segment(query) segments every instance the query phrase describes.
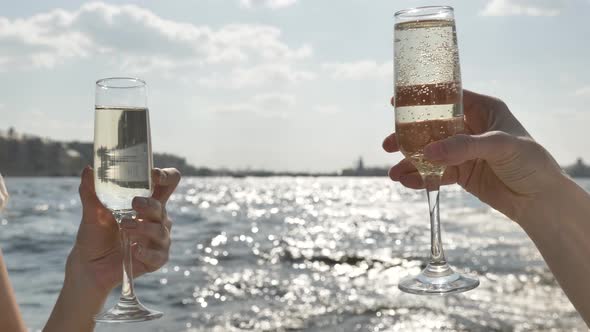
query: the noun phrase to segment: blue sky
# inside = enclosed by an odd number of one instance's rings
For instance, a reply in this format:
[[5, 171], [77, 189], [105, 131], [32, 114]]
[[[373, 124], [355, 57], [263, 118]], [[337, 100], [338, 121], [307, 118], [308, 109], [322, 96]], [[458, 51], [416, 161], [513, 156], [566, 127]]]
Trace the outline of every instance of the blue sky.
[[392, 45], [393, 13], [402, 8], [445, 3], [455, 7], [464, 87], [502, 98], [536, 139], [548, 148], [561, 164], [570, 164], [578, 155], [590, 161], [590, 150], [587, 146], [590, 121], [590, 47], [587, 14], [590, 10], [590, 0], [483, 0], [436, 2], [409, 0], [193, 0], [189, 1], [115, 1], [105, 2], [47, 1], [0, 1], [0, 130], [13, 126], [19, 131], [64, 140], [92, 140], [94, 81], [99, 78], [113, 76], [138, 76], [148, 81], [154, 151], [180, 154], [196, 165], [238, 168], [248, 167], [287, 170], [334, 170], [349, 166], [359, 156], [364, 156], [366, 164], [391, 165], [400, 158], [383, 153], [380, 147], [382, 138], [393, 130], [393, 110], [388, 104], [392, 89]]

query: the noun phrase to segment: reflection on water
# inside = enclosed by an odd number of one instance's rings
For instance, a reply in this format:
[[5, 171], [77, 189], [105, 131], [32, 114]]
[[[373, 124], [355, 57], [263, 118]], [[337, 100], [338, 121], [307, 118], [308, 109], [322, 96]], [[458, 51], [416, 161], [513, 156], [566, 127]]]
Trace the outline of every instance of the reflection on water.
[[147, 157], [148, 149], [148, 145], [144, 143], [121, 148], [106, 149], [103, 145], [96, 150], [96, 156], [98, 161], [97, 174], [97, 179], [102, 183], [113, 183], [119, 186], [129, 188], [149, 188], [149, 184], [146, 183], [150, 167]]
[[[450, 263], [459, 270], [478, 275], [482, 286], [467, 293], [442, 297], [422, 297], [402, 293], [396, 288], [399, 279], [419, 271], [429, 253], [429, 236], [426, 201], [423, 193], [405, 189], [385, 179], [341, 178], [268, 178], [264, 179], [190, 178], [184, 180], [167, 208], [175, 223], [172, 229], [173, 244], [170, 262], [159, 271], [138, 279], [138, 291], [146, 305], [166, 312], [163, 319], [135, 326], [98, 326], [96, 331], [126, 331], [134, 329], [150, 331], [519, 331], [585, 331], [586, 327], [556, 283], [535, 248], [518, 227], [454, 185], [442, 190], [441, 213], [444, 243]], [[74, 239], [80, 214], [76, 191], [78, 179], [8, 179], [8, 186], [13, 196], [8, 212], [0, 219], [0, 238], [23, 311], [31, 327], [40, 328], [51, 309], [61, 285], [65, 258]], [[117, 289], [110, 300], [116, 300]]]
[[96, 177], [99, 183], [112, 183], [124, 188], [140, 188], [149, 189], [148, 179], [150, 175], [151, 163], [151, 149], [148, 112], [145, 108], [98, 108], [96, 110], [95, 127], [95, 161]]

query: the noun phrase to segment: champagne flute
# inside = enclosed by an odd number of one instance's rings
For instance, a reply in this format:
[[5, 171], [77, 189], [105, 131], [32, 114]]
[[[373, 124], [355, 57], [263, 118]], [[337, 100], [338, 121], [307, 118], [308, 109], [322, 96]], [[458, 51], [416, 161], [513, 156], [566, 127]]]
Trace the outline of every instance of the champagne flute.
[[439, 215], [439, 187], [445, 167], [431, 163], [423, 158], [423, 149], [428, 144], [454, 135], [463, 131], [462, 91], [458, 49], [453, 8], [446, 6], [430, 6], [402, 10], [395, 13], [394, 43], [395, 119], [396, 135], [400, 151], [409, 159], [419, 172], [425, 184], [429, 207], [431, 226], [431, 250], [430, 261], [424, 270], [416, 276], [405, 278], [399, 284], [399, 289], [405, 292], [416, 294], [446, 294], [466, 291], [479, 286], [479, 280], [456, 273], [447, 263], [442, 245]]
[[[138, 78], [115, 77], [96, 81], [95, 100], [94, 163], [95, 192], [102, 204], [110, 210], [119, 226], [124, 219], [135, 219], [135, 212], [132, 208], [132, 201], [135, 196], [149, 197], [153, 192], [151, 173], [153, 167], [151, 145], [149, 117], [147, 105], [147, 84]], [[147, 308], [141, 304], [134, 294], [131, 245], [127, 232], [123, 228], [119, 227], [123, 256], [123, 277], [121, 295], [117, 304], [111, 309], [96, 316], [95, 322], [136, 322], [160, 318], [164, 314]]]

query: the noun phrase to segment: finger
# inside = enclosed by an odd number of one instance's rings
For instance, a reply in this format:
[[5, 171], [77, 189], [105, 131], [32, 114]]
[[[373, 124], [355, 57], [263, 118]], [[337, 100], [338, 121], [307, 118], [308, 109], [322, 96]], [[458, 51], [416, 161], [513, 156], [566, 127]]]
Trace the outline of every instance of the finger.
[[138, 212], [137, 218], [153, 220], [153, 221], [160, 222], [163, 220], [164, 216], [162, 204], [158, 200], [154, 198], [140, 197], [135, 197], [132, 201], [132, 208]]
[[395, 107], [395, 96], [393, 96], [390, 101], [391, 105]]
[[[465, 131], [474, 134], [480, 134], [491, 130], [495, 130], [506, 126], [502, 123], [506, 121], [510, 123], [509, 127], [512, 127], [512, 123], [517, 121], [513, 116], [504, 102], [497, 98], [477, 93], [467, 90], [463, 90], [463, 107], [465, 122]], [[528, 135], [523, 128], [522, 132]]]
[[467, 109], [472, 109], [472, 106], [474, 106], [474, 104], [478, 103], [484, 98], [489, 96], [482, 95], [466, 89], [463, 89], [463, 102], [464, 110]]
[[81, 174], [81, 182], [79, 188], [79, 193], [83, 207], [91, 206], [94, 205], [101, 204], [95, 193], [94, 179], [93, 170], [90, 166], [86, 166], [83, 170]]
[[158, 248], [169, 249], [171, 241], [168, 228], [163, 223], [152, 222], [145, 220], [137, 220], [135, 221], [125, 221], [121, 223], [121, 227], [123, 227], [129, 236], [135, 239], [136, 242], [143, 242], [143, 240], [147, 240], [156, 244]]
[[[474, 110], [476, 109], [486, 111], [490, 111], [489, 107], [476, 107], [478, 106], [482, 106], [486, 104], [501, 105], [505, 106], [505, 103], [501, 99], [491, 96], [474, 92], [469, 90], [463, 89], [463, 101], [464, 111]], [[496, 107], [491, 107], [492, 109]]]
[[502, 132], [494, 131], [478, 135], [456, 135], [446, 139], [431, 143], [424, 148], [424, 155], [426, 159], [445, 165], [458, 165], [470, 160], [479, 159], [483, 159], [489, 162], [493, 163], [501, 160], [512, 153], [515, 148], [517, 142], [515, 137]]
[[171, 232], [172, 226], [172, 221], [169, 217], [167, 213], [165, 206], [163, 210], [164, 215], [164, 219], [163, 219], [162, 223], [167, 229], [169, 234]]
[[141, 243], [136, 244], [138, 245], [133, 246], [133, 255], [136, 260], [144, 264], [148, 272], [152, 272], [157, 270], [167, 262], [169, 257], [168, 250], [158, 249], [154, 249], [147, 247]]
[[180, 172], [175, 168], [168, 168], [160, 169], [156, 168], [153, 170], [156, 176], [156, 185], [170, 187], [170, 186], [174, 187], [180, 182], [181, 176]]
[[[399, 182], [406, 187], [413, 189], [424, 189], [425, 187], [422, 176], [416, 171], [414, 172], [405, 174], [401, 174]], [[457, 181], [457, 177], [456, 172], [452, 171], [449, 173], [445, 172], [441, 179], [441, 185], [446, 185], [455, 184]]]
[[176, 188], [181, 178], [181, 174], [177, 169], [173, 168], [166, 168], [164, 169], [154, 169], [155, 177], [155, 188], [152, 197], [160, 201], [164, 206], [167, 201]]
[[457, 183], [459, 174], [459, 171], [457, 166], [448, 166], [443, 174], [441, 181], [441, 185], [448, 185], [452, 184]]
[[399, 181], [402, 185], [411, 189], [422, 189], [425, 187], [421, 176], [418, 172], [414, 172], [416, 173], [405, 174], [401, 175]]
[[390, 134], [392, 135], [387, 136], [384, 140], [382, 144], [382, 146], [385, 151], [390, 153], [399, 151], [399, 147], [397, 142], [397, 138], [395, 133]]
[[389, 170], [389, 176], [392, 180], [397, 181], [399, 181], [401, 175], [416, 172], [416, 169], [409, 159], [405, 158], [407, 159], [404, 159], [394, 166]]

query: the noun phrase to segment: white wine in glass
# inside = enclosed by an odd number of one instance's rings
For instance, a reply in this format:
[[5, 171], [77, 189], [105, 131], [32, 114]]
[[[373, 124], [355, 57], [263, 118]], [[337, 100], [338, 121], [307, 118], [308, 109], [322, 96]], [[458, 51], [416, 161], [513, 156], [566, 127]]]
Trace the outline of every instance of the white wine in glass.
[[[94, 155], [94, 177], [96, 194], [103, 205], [111, 211], [118, 225], [125, 219], [135, 219], [135, 212], [132, 208], [132, 201], [135, 196], [149, 197], [153, 192], [151, 173], [153, 166], [152, 158], [149, 113], [147, 106], [147, 87], [145, 82], [135, 78], [116, 77], [103, 79], [96, 82], [95, 109]], [[147, 308], [141, 304], [135, 295], [133, 281], [131, 244], [126, 231], [119, 226], [123, 256], [123, 279], [120, 299], [113, 308], [96, 316], [94, 321], [111, 323], [122, 322], [138, 322], [160, 318], [164, 314]]]
[[445, 6], [431, 6], [401, 10], [395, 14], [394, 43], [395, 117], [396, 137], [401, 152], [409, 159], [419, 172], [425, 184], [429, 206], [431, 226], [431, 250], [430, 259], [426, 267], [420, 274], [401, 280], [399, 286], [401, 291], [416, 294], [446, 294], [467, 291], [480, 285], [477, 279], [456, 273], [447, 263], [442, 245], [439, 214], [439, 187], [445, 167], [431, 163], [424, 159], [423, 149], [430, 143], [450, 137], [463, 131], [462, 90], [458, 48], [453, 8]]

